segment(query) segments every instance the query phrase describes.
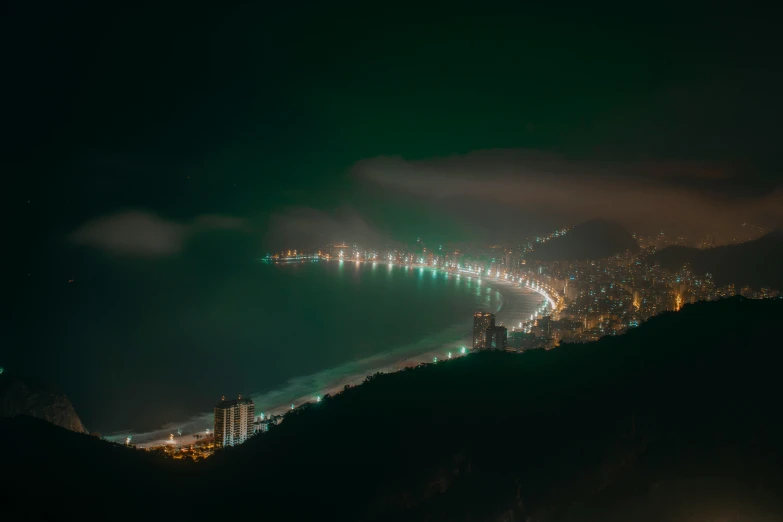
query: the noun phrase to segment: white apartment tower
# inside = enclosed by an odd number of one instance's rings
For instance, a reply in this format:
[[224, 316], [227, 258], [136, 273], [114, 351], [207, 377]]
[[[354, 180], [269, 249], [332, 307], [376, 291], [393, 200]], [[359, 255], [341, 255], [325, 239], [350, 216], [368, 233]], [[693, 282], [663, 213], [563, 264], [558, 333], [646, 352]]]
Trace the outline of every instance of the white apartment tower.
[[253, 401], [240, 395], [238, 399], [230, 400], [225, 400], [225, 396], [214, 408], [214, 431], [215, 445], [219, 448], [240, 444], [247, 440], [253, 433], [254, 427], [254, 405]]

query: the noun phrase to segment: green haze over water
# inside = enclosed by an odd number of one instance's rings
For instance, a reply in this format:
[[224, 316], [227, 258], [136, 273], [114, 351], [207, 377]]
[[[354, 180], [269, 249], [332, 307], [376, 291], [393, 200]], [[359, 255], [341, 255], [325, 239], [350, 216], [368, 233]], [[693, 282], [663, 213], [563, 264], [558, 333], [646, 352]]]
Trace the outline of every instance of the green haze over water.
[[[333, 261], [277, 265], [226, 260], [208, 262], [159, 261], [155, 265], [130, 262], [118, 265], [93, 262], [91, 277], [78, 279], [39, 305], [39, 315], [51, 328], [30, 328], [30, 348], [5, 367], [17, 366], [56, 385], [70, 397], [88, 429], [109, 433], [125, 430], [146, 432], [170, 423], [179, 423], [210, 410], [221, 396], [251, 395], [262, 398], [256, 409], [287, 403], [339, 379], [391, 362], [454, 342], [470, 334], [472, 314], [476, 309], [497, 310], [504, 299], [497, 290], [473, 278], [424, 269]], [[531, 296], [531, 309], [537, 300]]]

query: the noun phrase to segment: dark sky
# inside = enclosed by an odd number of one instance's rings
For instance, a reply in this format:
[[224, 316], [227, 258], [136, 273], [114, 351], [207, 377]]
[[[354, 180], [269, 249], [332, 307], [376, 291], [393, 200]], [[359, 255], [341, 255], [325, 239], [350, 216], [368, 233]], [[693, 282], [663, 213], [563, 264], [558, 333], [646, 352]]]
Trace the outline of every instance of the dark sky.
[[12, 235], [21, 242], [28, 267], [53, 244], [81, 243], [119, 255], [163, 256], [179, 253], [191, 236], [207, 229], [237, 229], [261, 249], [325, 237], [410, 239], [418, 235], [441, 239], [511, 238], [596, 217], [612, 218], [635, 230], [664, 228], [696, 235], [749, 220], [776, 227], [781, 220], [780, 157], [783, 78], [776, 16], [704, 9], [667, 11], [627, 4], [625, 10], [560, 10], [481, 3], [481, 7], [413, 7], [395, 3], [261, 2], [242, 7], [199, 6], [197, 2], [132, 9], [105, 2], [95, 4], [8, 2], [3, 19], [6, 150], [3, 170], [11, 182]]

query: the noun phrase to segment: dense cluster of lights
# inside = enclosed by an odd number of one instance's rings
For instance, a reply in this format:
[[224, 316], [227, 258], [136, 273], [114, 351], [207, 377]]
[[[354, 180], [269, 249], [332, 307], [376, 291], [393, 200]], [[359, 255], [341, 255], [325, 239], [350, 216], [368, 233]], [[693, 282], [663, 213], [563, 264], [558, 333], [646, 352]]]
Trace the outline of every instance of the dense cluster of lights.
[[[620, 325], [625, 328], [637, 326], [643, 318], [666, 310], [650, 303], [650, 298], [632, 292], [630, 296], [621, 297], [633, 283], [626, 283], [629, 278], [638, 277], [653, 281], [660, 280], [663, 285], [673, 285], [687, 281], [691, 288], [699, 289], [699, 298], [721, 297], [735, 294], [733, 287], [725, 289], [712, 289], [707, 282], [689, 276], [670, 281], [654, 271], [653, 267], [645, 265], [642, 258], [635, 257], [628, 262], [622, 258], [575, 263], [580, 268], [576, 276], [564, 277], [557, 264], [525, 263], [524, 254], [535, 249], [536, 246], [566, 234], [569, 229], [565, 228], [531, 239], [513, 252], [516, 261], [512, 261], [512, 250], [496, 245], [488, 247], [495, 250], [503, 248], [503, 263], [474, 261], [485, 254], [470, 252], [460, 254], [459, 249], [452, 248], [444, 258], [443, 245], [435, 251], [429, 251], [418, 241], [425, 254], [395, 250], [387, 254], [362, 249], [355, 245], [342, 245], [336, 256], [340, 261], [353, 260], [358, 265], [363, 262], [371, 262], [375, 267], [381, 259], [391, 269], [395, 266], [417, 269], [420, 274], [425, 268], [432, 269], [434, 278], [438, 273], [454, 274], [458, 280], [463, 274], [481, 286], [483, 277], [493, 281], [504, 281], [537, 293], [544, 298], [539, 307], [528, 318], [520, 321], [510, 330], [530, 334], [541, 317], [550, 317], [550, 321], [558, 321], [562, 315], [566, 318], [555, 328], [568, 329], [569, 320], [574, 323], [577, 316], [596, 313], [603, 314], [598, 326], [593, 330], [585, 323], [583, 340], [590, 340], [599, 336], [618, 331], [605, 329], [605, 317], [617, 315], [617, 310], [629, 309], [635, 312]], [[295, 250], [282, 253], [274, 260], [280, 262], [313, 258], [330, 260], [335, 253], [333, 248], [331, 255], [320, 251], [316, 254], [305, 254]], [[566, 279], [581, 297], [577, 299], [566, 297], [566, 288], [559, 285]], [[674, 310], [679, 310], [686, 301], [685, 295], [679, 291], [673, 294]], [[468, 354], [468, 350], [463, 345], [455, 355], [451, 350], [443, 354], [447, 360]], [[608, 285], [595, 287], [596, 281], [610, 280]], [[434, 356], [431, 363], [439, 363], [439, 358]], [[544, 339], [557, 345], [558, 340]], [[322, 402], [319, 394], [315, 402]], [[628, 274], [642, 273], [637, 277]], [[456, 257], [450, 257], [452, 251]]]

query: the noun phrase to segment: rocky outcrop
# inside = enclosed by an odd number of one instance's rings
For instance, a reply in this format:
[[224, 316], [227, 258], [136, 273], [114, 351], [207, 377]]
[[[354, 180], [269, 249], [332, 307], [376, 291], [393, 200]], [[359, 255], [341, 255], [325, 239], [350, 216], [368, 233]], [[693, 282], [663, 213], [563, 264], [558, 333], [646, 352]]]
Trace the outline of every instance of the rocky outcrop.
[[41, 386], [30, 385], [7, 371], [0, 375], [0, 417], [12, 417], [20, 415], [26, 415], [38, 418], [67, 429], [81, 433], [87, 433], [86, 429], [76, 413], [69, 399], [63, 394], [48, 390]]

